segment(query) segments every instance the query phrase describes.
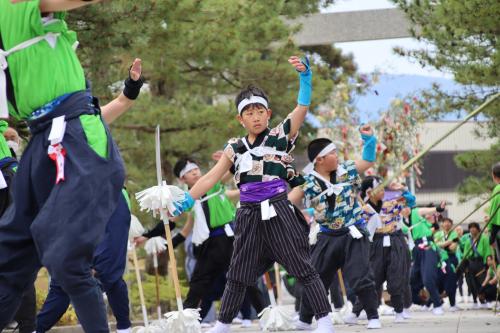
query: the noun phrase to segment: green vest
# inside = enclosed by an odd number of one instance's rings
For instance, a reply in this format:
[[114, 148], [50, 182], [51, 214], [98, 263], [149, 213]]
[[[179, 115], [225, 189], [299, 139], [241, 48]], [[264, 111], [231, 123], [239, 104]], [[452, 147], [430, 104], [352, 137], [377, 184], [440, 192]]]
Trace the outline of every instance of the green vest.
[[76, 33], [69, 30], [64, 19], [65, 13], [54, 13], [54, 18], [44, 24], [39, 9], [39, 0], [23, 2], [14, 5], [8, 0], [0, 0], [0, 36], [3, 44], [3, 48], [6, 52], [21, 43], [36, 37], [45, 35], [49, 32], [61, 34], [57, 37], [54, 49], [48, 42], [44, 40], [12, 54], [7, 57], [8, 69], [12, 82], [16, 104], [16, 109], [9, 101], [9, 114], [18, 119], [27, 119], [33, 111], [61, 95], [85, 89], [85, 82], [84, 73], [73, 47], [76, 42]]
[[3, 134], [5, 134], [4, 133], [8, 127], [8, 123], [4, 120], [0, 120], [0, 159], [2, 159], [6, 157], [12, 157], [12, 154], [9, 148], [6, 140]]
[[207, 196], [221, 191], [221, 194], [216, 195], [207, 200], [209, 210], [210, 226], [211, 228], [215, 228], [220, 227], [234, 220], [235, 216], [236, 209], [232, 202], [230, 201], [224, 193], [224, 186], [221, 182], [217, 182], [214, 187], [207, 192]]
[[479, 240], [475, 246], [475, 250], [473, 249], [472, 244], [472, 239], [470, 234], [468, 234], [463, 236], [464, 240], [463, 244], [464, 246], [464, 259], [473, 257], [477, 258], [481, 258], [485, 264], [488, 256], [491, 255], [491, 249], [489, 244], [488, 239], [485, 235], [481, 235]]
[[[446, 239], [444, 231], [440, 230], [434, 234], [434, 242], [438, 244], [442, 242], [456, 240], [454, 239], [458, 239], [458, 236], [454, 230], [450, 232], [447, 239]], [[453, 251], [450, 250], [450, 252], [454, 253], [458, 250], [456, 249]]]
[[418, 208], [414, 208], [411, 212], [411, 225], [414, 226], [412, 230], [412, 236], [414, 240], [418, 240], [423, 238], [424, 237], [430, 238], [432, 235], [432, 224], [423, 217], [418, 214]]

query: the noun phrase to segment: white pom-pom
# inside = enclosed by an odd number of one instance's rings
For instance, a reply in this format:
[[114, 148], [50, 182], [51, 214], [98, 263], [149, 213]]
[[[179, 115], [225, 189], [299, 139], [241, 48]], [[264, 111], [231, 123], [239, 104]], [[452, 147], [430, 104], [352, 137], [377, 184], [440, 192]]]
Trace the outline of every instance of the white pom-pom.
[[138, 219], [135, 215], [131, 215], [131, 220], [129, 232], [129, 239], [133, 239], [133, 238], [142, 236], [145, 231], [145, 230], [141, 223], [140, 223]]
[[167, 332], [186, 333], [201, 333], [201, 327], [200, 322], [201, 318], [199, 313], [199, 309], [185, 309], [181, 311], [174, 311], [166, 313], [165, 315], [167, 322]]
[[282, 331], [293, 330], [295, 327], [293, 319], [290, 313], [285, 309], [281, 306], [269, 306], [262, 311], [259, 315], [260, 319], [260, 325], [263, 331]]
[[166, 209], [172, 214], [176, 210], [174, 202], [181, 202], [185, 199], [185, 194], [183, 190], [175, 186], [169, 185], [167, 186], [165, 182], [162, 186], [154, 186], [137, 193], [136, 194], [136, 198], [139, 203], [141, 210], [152, 211], [154, 216], [157, 212], [161, 212]]
[[166, 241], [163, 237], [159, 236], [156, 237], [153, 237], [147, 240], [144, 247], [144, 248], [149, 256], [150, 255], [157, 254], [166, 250]]

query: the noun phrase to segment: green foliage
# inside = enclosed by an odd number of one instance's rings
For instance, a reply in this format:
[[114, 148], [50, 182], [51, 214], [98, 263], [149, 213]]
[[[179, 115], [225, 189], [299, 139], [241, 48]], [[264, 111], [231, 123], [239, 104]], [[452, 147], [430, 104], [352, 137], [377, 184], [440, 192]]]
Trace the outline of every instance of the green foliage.
[[486, 193], [491, 193], [495, 185], [493, 181], [492, 182], [491, 169], [492, 165], [499, 161], [500, 151], [500, 141], [490, 147], [490, 150], [486, 151], [473, 151], [460, 154], [455, 157], [455, 161], [458, 167], [462, 168], [462, 169], [475, 171], [478, 175], [468, 177], [464, 182], [460, 184], [459, 189], [460, 193], [467, 194], [471, 196], [475, 193], [479, 194]]
[[[177, 309], [176, 298], [172, 280], [169, 275], [168, 277], [159, 277], [159, 287], [160, 303], [163, 313], [170, 311], [176, 311]], [[143, 289], [146, 306], [150, 319], [155, 318], [156, 320], [156, 287], [155, 276], [142, 272], [141, 275]], [[135, 273], [131, 272], [125, 276], [126, 281], [129, 281], [129, 300], [131, 304], [131, 315], [138, 320], [142, 320], [142, 316], [138, 285], [135, 277]], [[184, 297], [187, 293], [188, 289], [185, 285], [181, 285], [181, 292]]]
[[[443, 92], [438, 85], [423, 93], [420, 105], [432, 118], [438, 118], [446, 114], [454, 113], [461, 114], [464, 110], [469, 112], [481, 104], [490, 96], [499, 91], [500, 57], [498, 46], [500, 3], [495, 0], [457, 0], [435, 1], [425, 0], [419, 1], [393, 0], [406, 14], [413, 26], [412, 33], [416, 38], [431, 45], [424, 49], [410, 50], [396, 49], [400, 54], [413, 58], [424, 66], [429, 66], [453, 74], [455, 80], [466, 87], [462, 92]], [[467, 170], [484, 173], [483, 177], [468, 178], [458, 189], [463, 197], [470, 197], [488, 192], [492, 182], [488, 178], [491, 161], [498, 160], [498, 145], [494, 145], [487, 152], [462, 154], [456, 160], [459, 166]], [[498, 99], [483, 112], [483, 116], [487, 119], [488, 129], [479, 135], [498, 138], [500, 131], [500, 100]]]

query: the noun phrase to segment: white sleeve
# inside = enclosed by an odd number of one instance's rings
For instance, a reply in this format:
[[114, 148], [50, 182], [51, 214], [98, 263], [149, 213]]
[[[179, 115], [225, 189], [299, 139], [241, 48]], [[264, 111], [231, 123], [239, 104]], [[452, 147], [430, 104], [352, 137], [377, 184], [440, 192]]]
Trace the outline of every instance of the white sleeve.
[[367, 223], [367, 229], [370, 235], [369, 237], [370, 241], [373, 241], [373, 239], [376, 229], [382, 227], [382, 223], [379, 214], [375, 214], [373, 215], [372, 215]]

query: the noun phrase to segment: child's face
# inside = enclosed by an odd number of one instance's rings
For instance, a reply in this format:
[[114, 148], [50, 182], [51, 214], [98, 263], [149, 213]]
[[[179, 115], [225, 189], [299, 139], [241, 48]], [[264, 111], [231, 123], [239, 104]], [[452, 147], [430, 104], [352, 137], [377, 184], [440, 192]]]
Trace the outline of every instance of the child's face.
[[189, 188], [193, 187], [196, 183], [201, 177], [202, 176], [201, 171], [199, 168], [195, 168], [184, 175], [181, 179], [181, 181], [188, 185]]
[[500, 178], [496, 177], [492, 171], [491, 175], [493, 180], [496, 184], [499, 184], [500, 182]]
[[316, 163], [317, 166], [322, 166], [327, 172], [331, 172], [337, 170], [338, 166], [338, 158], [337, 151], [336, 149], [322, 157], [317, 158]]
[[247, 131], [248, 133], [256, 136], [262, 132], [268, 127], [268, 123], [272, 113], [271, 109], [267, 109], [261, 105], [250, 105], [247, 109], [242, 112], [242, 114], [238, 116], [238, 120]]
[[488, 256], [487, 259], [487, 265], [489, 266], [493, 266], [493, 260], [491, 256]]
[[445, 220], [442, 222], [442, 226], [444, 230], [449, 231], [451, 229], [452, 225], [452, 224], [449, 220]]

